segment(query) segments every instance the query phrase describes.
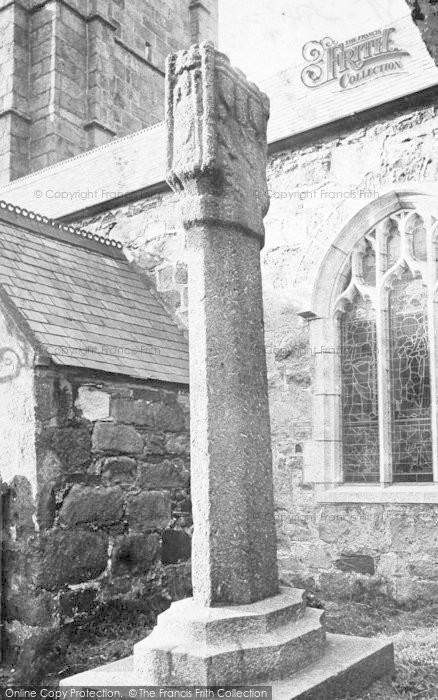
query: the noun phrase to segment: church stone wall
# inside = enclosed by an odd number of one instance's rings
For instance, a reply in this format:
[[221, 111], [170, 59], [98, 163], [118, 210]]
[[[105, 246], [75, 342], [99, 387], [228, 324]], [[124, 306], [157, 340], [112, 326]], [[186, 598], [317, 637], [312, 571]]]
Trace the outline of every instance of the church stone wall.
[[436, 567], [438, 559], [438, 505], [317, 504], [315, 481], [323, 481], [322, 465], [314, 463], [312, 455], [312, 428], [321, 418], [312, 412], [312, 389], [314, 378], [314, 354], [319, 348], [309, 348], [309, 324], [296, 314], [311, 309], [310, 292], [316, 278], [318, 264], [339, 232], [355, 213], [385, 192], [413, 184], [423, 186], [436, 182], [438, 171], [438, 153], [435, 142], [438, 125], [434, 106], [398, 116], [390, 121], [375, 122], [332, 138], [321, 138], [293, 151], [287, 150], [272, 155], [269, 170], [271, 205], [266, 221], [267, 245], [263, 254], [266, 335], [269, 368], [280, 566], [285, 580], [296, 585], [306, 585], [321, 592], [321, 596], [363, 599], [368, 596], [387, 595], [401, 602], [438, 598], [438, 577]]
[[31, 126], [29, 171], [33, 171], [77, 154], [106, 142], [115, 136], [122, 136], [154, 124], [163, 118], [164, 92], [164, 63], [167, 53], [190, 43], [189, 11], [185, 0], [167, 0], [157, 9], [153, 3], [131, 0], [91, 1], [87, 13], [83, 2], [70, 0], [62, 3], [47, 2], [37, 7], [29, 16], [31, 47], [31, 69], [32, 73], [30, 106]]
[[164, 119], [164, 68], [167, 55], [196, 41], [217, 37], [217, 1], [163, 0], [159, 3], [144, 0], [0, 0], [0, 33], [3, 39], [1, 48], [0, 127], [1, 144], [0, 157], [0, 185], [110, 141], [113, 137], [127, 135]]
[[[362, 598], [368, 595], [387, 595], [400, 601], [412, 601], [419, 597], [438, 599], [438, 576], [436, 566], [438, 559], [438, 505], [321, 505], [316, 500], [316, 482], [323, 480], [322, 467], [311, 459], [312, 433], [312, 396], [314, 349], [309, 349], [309, 326], [298, 314], [310, 306], [310, 292], [320, 260], [340, 230], [356, 212], [386, 191], [414, 183], [425, 185], [434, 183], [438, 175], [438, 150], [436, 146], [438, 120], [434, 106], [400, 115], [389, 121], [372, 122], [334, 137], [323, 135], [299, 147], [271, 154], [268, 170], [271, 205], [266, 220], [266, 244], [262, 252], [262, 267], [265, 305], [265, 331], [267, 348], [279, 547], [279, 561], [284, 581], [313, 588], [326, 596]], [[138, 264], [143, 267], [180, 323], [187, 323], [186, 256], [177, 203], [172, 193], [163, 193], [94, 216], [80, 222], [90, 230], [120, 239]]]
[[58, 663], [67, 642], [78, 626], [91, 623], [101, 611], [114, 610], [114, 623], [121, 610], [143, 611], [152, 615], [168, 606], [169, 601], [190, 595], [190, 541], [189, 450], [187, 393], [172, 386], [152, 386], [115, 377], [110, 379], [81, 371], [62, 372], [54, 369], [40, 368], [35, 371], [34, 383], [36, 464], [36, 487], [31, 484], [28, 475], [21, 469], [4, 488], [4, 611], [9, 660], [16, 669], [14, 679], [30, 682], [48, 671], [51, 663]]

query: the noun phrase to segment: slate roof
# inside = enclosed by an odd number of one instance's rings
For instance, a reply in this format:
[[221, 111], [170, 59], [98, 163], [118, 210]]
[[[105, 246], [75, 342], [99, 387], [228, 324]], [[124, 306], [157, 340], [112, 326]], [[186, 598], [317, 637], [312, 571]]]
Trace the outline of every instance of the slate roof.
[[125, 375], [136, 378], [188, 384], [188, 342], [160, 301], [126, 259], [120, 244], [66, 227], [61, 227], [42, 217], [30, 215], [0, 201], [0, 287], [15, 311], [19, 313], [37, 350], [47, 355], [58, 365], [84, 368]]

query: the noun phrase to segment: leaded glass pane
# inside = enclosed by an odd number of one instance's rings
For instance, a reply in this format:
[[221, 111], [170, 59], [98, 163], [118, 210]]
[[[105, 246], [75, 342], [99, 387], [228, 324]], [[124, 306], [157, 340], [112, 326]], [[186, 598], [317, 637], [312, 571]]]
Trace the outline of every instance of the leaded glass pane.
[[419, 261], [427, 261], [426, 234], [426, 230], [423, 219], [417, 214], [410, 216], [407, 222], [406, 231], [412, 235], [413, 254], [415, 259]]
[[342, 428], [344, 481], [349, 482], [379, 482], [379, 454], [377, 386], [377, 352], [375, 315], [369, 304], [358, 295], [353, 303], [349, 305], [341, 320], [341, 354], [343, 427]]
[[400, 255], [400, 251], [401, 245], [400, 240], [400, 236], [396, 222], [390, 219], [388, 224], [387, 251], [387, 261], [388, 259], [387, 269], [393, 265], [398, 259]]
[[376, 282], [376, 260], [374, 251], [369, 243], [363, 257], [362, 267], [363, 269], [363, 276], [365, 283], [371, 286], [375, 286]]
[[427, 291], [421, 280], [413, 278], [409, 271], [405, 271], [400, 278], [394, 281], [389, 300], [390, 324], [390, 366], [392, 430], [393, 481], [432, 481], [432, 458], [430, 392], [429, 353], [427, 315]]

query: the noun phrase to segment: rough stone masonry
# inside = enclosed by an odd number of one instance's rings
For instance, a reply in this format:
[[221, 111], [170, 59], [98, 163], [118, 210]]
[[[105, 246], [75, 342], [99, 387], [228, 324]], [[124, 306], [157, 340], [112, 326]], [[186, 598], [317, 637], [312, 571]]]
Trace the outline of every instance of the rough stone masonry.
[[[28, 461], [28, 473], [19, 472], [10, 454], [14, 477], [3, 482], [4, 525], [3, 540], [4, 569], [2, 582], [6, 662], [14, 667], [13, 682], [34, 683], [60, 664], [68, 642], [80, 628], [100, 615], [117, 621], [119, 609], [150, 612], [155, 606], [162, 611], [167, 605], [166, 588], [174, 600], [190, 594], [190, 548], [189, 449], [187, 392], [172, 385], [153, 386], [121, 376], [105, 377], [87, 370], [40, 368], [20, 381], [20, 404], [35, 414], [36, 424], [19, 422], [27, 444], [35, 449], [35, 477]], [[31, 489], [34, 478], [36, 495]]]

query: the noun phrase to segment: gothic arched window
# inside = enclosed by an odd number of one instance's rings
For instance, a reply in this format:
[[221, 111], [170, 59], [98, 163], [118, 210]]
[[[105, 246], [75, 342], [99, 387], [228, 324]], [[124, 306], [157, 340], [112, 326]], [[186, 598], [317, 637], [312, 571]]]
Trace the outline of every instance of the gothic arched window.
[[436, 387], [431, 379], [435, 345], [436, 312], [435, 307], [437, 260], [435, 237], [437, 230], [436, 220], [431, 216], [423, 217], [413, 209], [404, 209], [388, 217], [358, 243], [349, 257], [343, 290], [335, 302], [335, 319], [337, 327], [340, 382], [340, 452], [343, 482], [364, 483], [432, 482], [434, 469], [433, 428]]

